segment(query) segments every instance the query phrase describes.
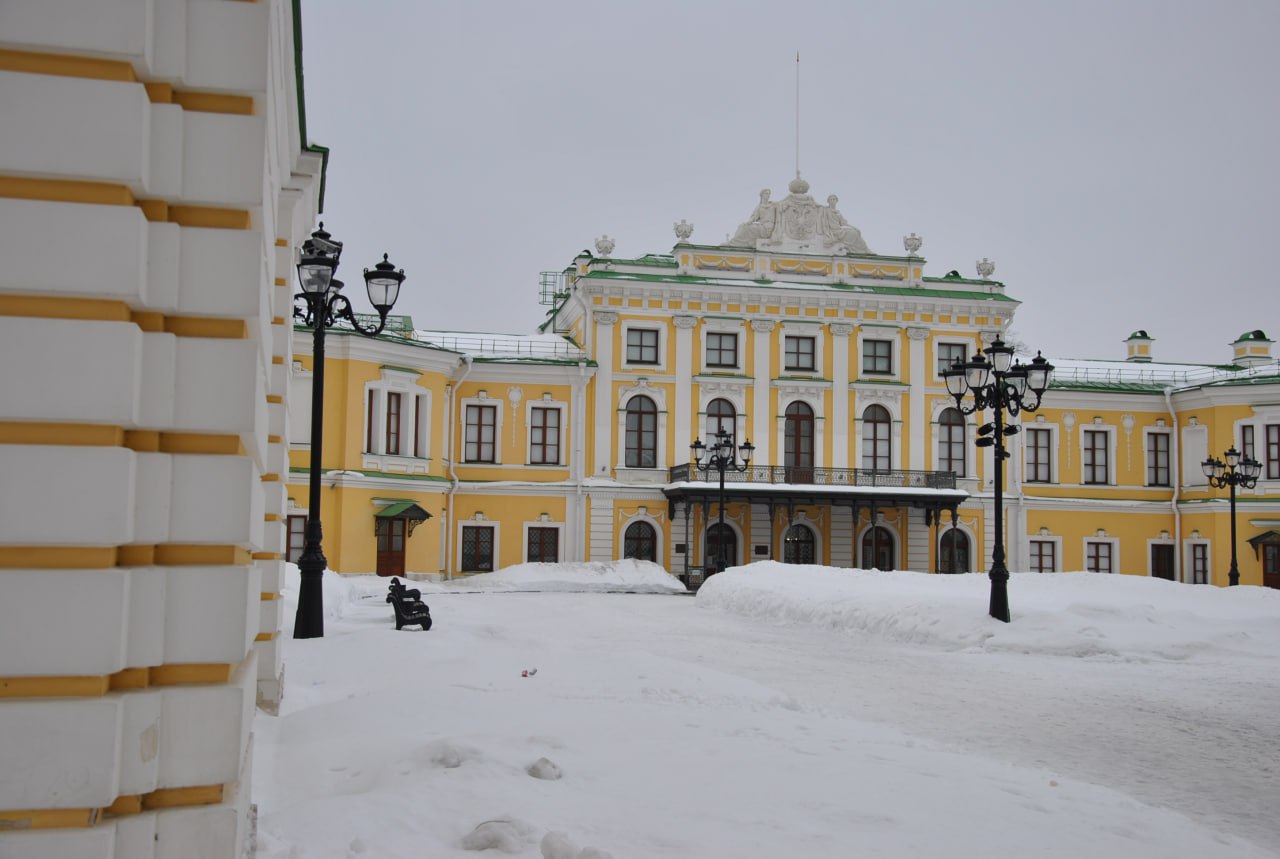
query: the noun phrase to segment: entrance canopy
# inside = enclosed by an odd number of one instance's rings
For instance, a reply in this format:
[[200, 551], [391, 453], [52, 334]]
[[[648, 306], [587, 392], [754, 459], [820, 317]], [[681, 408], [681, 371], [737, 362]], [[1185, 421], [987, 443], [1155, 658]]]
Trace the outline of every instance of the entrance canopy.
[[402, 519], [407, 521], [410, 536], [416, 526], [427, 519], [431, 518], [431, 514], [426, 511], [417, 504], [410, 501], [398, 501], [390, 504], [375, 512], [375, 531], [378, 522], [393, 519]]

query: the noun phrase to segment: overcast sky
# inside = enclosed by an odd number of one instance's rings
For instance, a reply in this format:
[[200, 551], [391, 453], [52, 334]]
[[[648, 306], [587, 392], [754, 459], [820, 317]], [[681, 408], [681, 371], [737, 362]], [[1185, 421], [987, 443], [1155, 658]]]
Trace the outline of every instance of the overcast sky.
[[1020, 340], [1052, 357], [1123, 358], [1125, 336], [1142, 327], [1153, 337], [1156, 360], [1226, 362], [1235, 336], [1257, 327], [1280, 340], [1280, 296], [1274, 247], [1280, 232], [1280, 48], [1280, 3], [1273, 0], [1099, 0], [1095, 2], [710, 2], [560, 2], [303, 0], [304, 66], [310, 141], [331, 147], [324, 221], [346, 245], [342, 274], [351, 285], [384, 251], [409, 274], [396, 311], [410, 313], [418, 327], [529, 333], [544, 319], [538, 300], [538, 272], [561, 269], [605, 232], [616, 240], [615, 257], [671, 251], [679, 218], [695, 224], [695, 243], [719, 243], [749, 216], [763, 187], [780, 199], [795, 171], [795, 53], [800, 51], [800, 168], [817, 200], [838, 193], [842, 212], [877, 253], [901, 254], [906, 233], [921, 234], [927, 275], [975, 274], [974, 261], [988, 256], [1020, 307], [1012, 328]]

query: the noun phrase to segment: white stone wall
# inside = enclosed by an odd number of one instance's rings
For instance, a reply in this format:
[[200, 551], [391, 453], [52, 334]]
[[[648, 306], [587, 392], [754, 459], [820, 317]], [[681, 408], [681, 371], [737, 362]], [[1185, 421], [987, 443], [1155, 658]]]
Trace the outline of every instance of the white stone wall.
[[239, 856], [248, 833], [251, 729], [255, 701], [271, 709], [279, 700], [282, 555], [293, 254], [316, 218], [322, 160], [304, 149], [295, 79], [292, 4], [286, 0], [238, 3], [191, 0], [7, 0], [0, 11], [0, 260], [0, 624], [0, 855], [75, 857]]

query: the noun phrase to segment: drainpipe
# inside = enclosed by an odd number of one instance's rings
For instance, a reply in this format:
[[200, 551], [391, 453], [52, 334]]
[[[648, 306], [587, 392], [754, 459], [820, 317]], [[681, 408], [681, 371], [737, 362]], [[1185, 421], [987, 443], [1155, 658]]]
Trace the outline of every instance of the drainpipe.
[[446, 497], [446, 528], [442, 543], [444, 550], [444, 563], [447, 580], [452, 581], [451, 556], [454, 515], [453, 497], [459, 486], [460, 482], [455, 470], [456, 453], [454, 449], [454, 431], [457, 424], [455, 409], [458, 390], [473, 368], [473, 357], [465, 354], [460, 361], [465, 368], [462, 373], [450, 388], [447, 413], [449, 422], [448, 437], [449, 476], [452, 482]]
[[575, 561], [586, 561], [585, 542], [585, 523], [583, 489], [583, 475], [585, 471], [584, 453], [585, 449], [585, 418], [586, 362], [581, 360], [578, 363], [578, 378], [574, 386], [574, 401], [571, 405], [574, 421], [573, 425], [572, 476], [575, 487], [574, 526], [576, 545], [572, 554]]
[[1167, 408], [1170, 414], [1173, 428], [1170, 455], [1170, 474], [1173, 491], [1171, 505], [1175, 521], [1175, 539], [1174, 577], [1177, 582], [1183, 582], [1182, 565], [1182, 535], [1180, 525], [1179, 493], [1180, 489], [1180, 434], [1178, 424], [1178, 418], [1171, 401], [1173, 387], [1164, 387], [1163, 392]]

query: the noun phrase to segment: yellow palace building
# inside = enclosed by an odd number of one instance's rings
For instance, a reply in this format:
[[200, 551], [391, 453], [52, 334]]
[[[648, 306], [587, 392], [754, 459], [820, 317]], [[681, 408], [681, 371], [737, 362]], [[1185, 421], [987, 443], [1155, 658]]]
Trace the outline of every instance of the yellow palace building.
[[[419, 331], [403, 316], [375, 340], [332, 329], [326, 367], [323, 519], [329, 568], [345, 573], [448, 577], [528, 562], [646, 558], [695, 583], [723, 556], [731, 565], [766, 559], [849, 567], [955, 572], [987, 569], [994, 540], [994, 473], [990, 449], [974, 446], [983, 415], [963, 415], [949, 395], [941, 372], [1003, 336], [1018, 306], [984, 258], [975, 277], [926, 275], [919, 236], [906, 236], [903, 254], [874, 254], [838, 210], [834, 195], [821, 205], [798, 176], [780, 201], [763, 191], [757, 208], [723, 245], [698, 245], [682, 220], [671, 252], [620, 260], [607, 236], [541, 283], [547, 318], [535, 335]], [[1210, 487], [1200, 463], [1233, 447], [1262, 464], [1257, 485], [1236, 490], [1240, 582], [1280, 587], [1280, 371], [1264, 332], [1241, 334], [1221, 364], [1157, 364], [1147, 332], [1133, 332], [1121, 360], [1049, 359], [1058, 368], [1040, 410], [1019, 416], [1004, 469], [1004, 511], [1011, 569], [1042, 572], [1092, 570], [1225, 585], [1232, 551], [1228, 491]], [[301, 552], [309, 464], [310, 336], [300, 327], [294, 336], [287, 551]], [[755, 446], [750, 468], [727, 474], [721, 523], [719, 474], [691, 466], [691, 445], [723, 431]]]

